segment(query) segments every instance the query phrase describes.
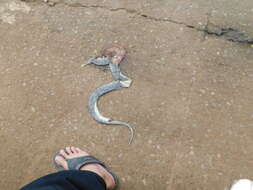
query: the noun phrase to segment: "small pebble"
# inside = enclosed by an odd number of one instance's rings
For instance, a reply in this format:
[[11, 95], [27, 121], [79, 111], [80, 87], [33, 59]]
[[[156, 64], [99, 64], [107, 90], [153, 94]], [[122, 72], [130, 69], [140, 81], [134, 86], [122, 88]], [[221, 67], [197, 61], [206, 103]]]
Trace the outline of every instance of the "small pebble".
[[147, 185], [146, 179], [143, 179], [142, 181], [145, 186]]
[[34, 107], [31, 107], [31, 111], [34, 112], [36, 111]]

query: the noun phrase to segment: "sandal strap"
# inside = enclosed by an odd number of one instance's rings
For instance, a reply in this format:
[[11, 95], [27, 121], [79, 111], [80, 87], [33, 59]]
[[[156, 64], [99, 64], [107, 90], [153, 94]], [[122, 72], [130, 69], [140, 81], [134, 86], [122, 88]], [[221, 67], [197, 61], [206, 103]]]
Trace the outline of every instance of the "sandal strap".
[[106, 168], [105, 164], [93, 156], [83, 156], [81, 157], [69, 159], [66, 159], [68, 166], [69, 169], [72, 170], [80, 170], [80, 168], [88, 164], [90, 164], [94, 163], [99, 164]]

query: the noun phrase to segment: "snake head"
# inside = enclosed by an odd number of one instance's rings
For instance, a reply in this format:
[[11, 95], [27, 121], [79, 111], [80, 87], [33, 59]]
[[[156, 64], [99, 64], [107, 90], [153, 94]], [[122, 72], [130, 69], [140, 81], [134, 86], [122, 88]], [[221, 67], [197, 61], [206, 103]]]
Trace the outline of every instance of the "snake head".
[[105, 57], [99, 57], [97, 58], [91, 58], [88, 60], [88, 64], [94, 64], [100, 66], [108, 65], [112, 62], [111, 61], [109, 58]]

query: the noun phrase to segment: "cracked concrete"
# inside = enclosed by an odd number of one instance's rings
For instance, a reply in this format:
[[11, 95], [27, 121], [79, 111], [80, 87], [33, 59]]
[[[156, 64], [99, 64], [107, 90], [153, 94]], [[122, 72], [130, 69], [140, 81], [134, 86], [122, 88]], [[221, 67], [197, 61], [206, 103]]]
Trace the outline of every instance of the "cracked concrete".
[[[0, 171], [0, 185], [2, 189], [14, 190], [36, 178], [55, 171], [52, 165], [51, 156], [59, 149], [68, 145], [79, 146], [103, 160], [121, 177], [122, 189], [173, 189], [182, 190], [187, 189], [202, 190], [225, 189], [237, 178], [253, 178], [252, 170], [253, 140], [252, 135], [253, 109], [251, 105], [253, 101], [252, 76], [253, 72], [251, 39], [253, 26], [251, 24], [253, 3], [247, 0], [241, 5], [235, 0], [225, 1], [170, 1], [164, 0], [158, 1], [142, 0], [138, 1], [88, 0], [84, 4], [82, 0], [48, 1], [35, 1], [1, 0], [0, 5], [0, 16], [6, 14], [15, 17], [15, 22], [8, 22], [0, 17], [0, 70], [1, 74], [0, 87], [0, 141], [2, 149]], [[97, 87], [111, 80], [110, 73], [106, 70], [101, 70], [91, 66], [81, 67], [89, 58], [98, 55], [102, 48], [112, 43], [121, 43], [128, 49], [127, 59], [122, 65], [123, 72], [134, 81], [131, 88], [112, 93], [102, 98], [99, 103], [102, 111], [107, 116], [126, 121], [136, 126], [136, 137], [132, 145], [128, 146], [128, 131], [123, 128], [99, 125], [91, 118], [86, 108], [89, 95]], [[19, 9], [11, 10], [9, 4], [14, 2], [18, 7], [27, 6], [30, 11], [26, 12]]]
[[[207, 35], [212, 35], [218, 37], [234, 42], [245, 44], [253, 44], [253, 37], [251, 37], [242, 32], [238, 31], [237, 29], [229, 28], [223, 28], [213, 24], [209, 22], [211, 21], [210, 15], [208, 16], [207, 23], [202, 27], [197, 26], [174, 20], [170, 18], [161, 18], [148, 15], [139, 11], [135, 9], [129, 9], [122, 7], [113, 8], [105, 6], [97, 5], [89, 5], [83, 4], [79, 2], [73, 3], [68, 3], [64, 1], [45, 1], [43, 0], [39, 2], [42, 3], [43, 3], [51, 7], [54, 7], [58, 5], [62, 5], [74, 8], [96, 8], [103, 9], [111, 11], [124, 11], [129, 14], [131, 14], [135, 16], [139, 16], [144, 18], [147, 19], [158, 22], [167, 22], [186, 26], [186, 27], [194, 29], [198, 31], [202, 31], [203, 32]], [[28, 2], [39, 3], [37, 0], [20, 0], [23, 1]]]

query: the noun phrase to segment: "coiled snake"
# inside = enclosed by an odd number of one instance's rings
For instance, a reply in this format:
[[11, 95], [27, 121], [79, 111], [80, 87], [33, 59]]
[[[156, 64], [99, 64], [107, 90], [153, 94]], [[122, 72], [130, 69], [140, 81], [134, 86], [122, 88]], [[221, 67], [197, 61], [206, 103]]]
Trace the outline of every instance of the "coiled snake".
[[109, 118], [107, 118], [99, 113], [97, 103], [100, 97], [109, 92], [123, 88], [127, 88], [130, 87], [132, 80], [122, 74], [119, 65], [124, 58], [126, 54], [126, 50], [124, 48], [115, 45], [111, 47], [106, 49], [105, 49], [103, 53], [102, 52], [102, 57], [96, 58], [92, 58], [88, 60], [88, 64], [94, 64], [100, 66], [104, 66], [109, 65], [111, 72], [112, 76], [116, 81], [111, 82], [103, 85], [96, 89], [90, 96], [88, 105], [88, 109], [94, 119], [99, 122], [103, 124], [110, 125], [119, 125], [124, 126], [128, 128], [130, 132], [130, 138], [129, 143], [130, 145], [133, 139], [134, 133], [133, 127], [127, 123], [119, 121], [115, 121]]

